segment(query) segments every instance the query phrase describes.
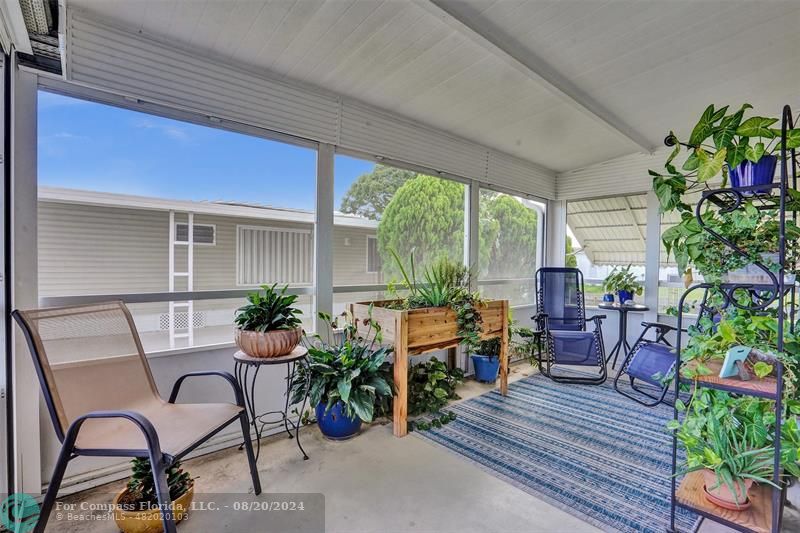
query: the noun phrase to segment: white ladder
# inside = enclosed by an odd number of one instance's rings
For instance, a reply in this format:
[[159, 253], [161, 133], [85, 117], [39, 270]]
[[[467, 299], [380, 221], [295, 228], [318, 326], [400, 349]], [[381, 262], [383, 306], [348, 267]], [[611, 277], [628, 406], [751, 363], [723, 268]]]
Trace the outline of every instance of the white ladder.
[[[186, 278], [186, 291], [193, 291], [193, 280], [194, 226], [193, 213], [187, 213], [187, 241], [177, 241], [175, 211], [169, 211], [169, 292], [175, 292], [175, 280], [181, 278]], [[175, 348], [176, 339], [188, 339], [188, 346], [194, 346], [194, 330], [193, 325], [194, 317], [192, 299], [183, 301], [169, 301], [169, 307], [168, 320], [170, 348]], [[175, 251], [177, 246], [187, 246], [186, 271], [176, 271], [175, 260]], [[186, 313], [186, 327], [176, 327], [176, 311]]]

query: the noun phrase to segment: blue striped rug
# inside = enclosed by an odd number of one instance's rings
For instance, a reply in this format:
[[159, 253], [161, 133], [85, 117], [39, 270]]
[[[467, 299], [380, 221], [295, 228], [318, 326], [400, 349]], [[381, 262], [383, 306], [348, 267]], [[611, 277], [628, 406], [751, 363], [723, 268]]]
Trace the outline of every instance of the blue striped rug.
[[[669, 502], [671, 455], [671, 442], [664, 425], [672, 415], [672, 408], [664, 405], [654, 408], [646, 408], [614, 391], [610, 380], [600, 386], [559, 384], [537, 374], [511, 384], [506, 398], [496, 390], [451, 406], [459, 418], [439, 429], [413, 432], [418, 436], [452, 450], [496, 476], [549, 503], [589, 523], [608, 531], [663, 533], [669, 522]], [[690, 531], [697, 516], [679, 509], [677, 526], [680, 531]]]

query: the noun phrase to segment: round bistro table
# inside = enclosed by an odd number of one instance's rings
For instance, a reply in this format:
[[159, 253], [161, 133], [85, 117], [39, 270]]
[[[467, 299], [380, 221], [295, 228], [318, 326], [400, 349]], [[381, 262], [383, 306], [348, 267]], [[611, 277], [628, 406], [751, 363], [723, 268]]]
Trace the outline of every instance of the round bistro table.
[[617, 361], [618, 356], [622, 351], [623, 355], [623, 361], [627, 356], [631, 348], [627, 340], [627, 316], [629, 311], [640, 312], [649, 311], [649, 307], [641, 304], [628, 304], [602, 303], [597, 306], [600, 310], [616, 311], [620, 314], [619, 319], [619, 327], [618, 331], [619, 339], [608, 355], [606, 360], [606, 364], [613, 358], [612, 369], [614, 369]]
[[[235, 375], [244, 395], [245, 405], [252, 425], [256, 434], [256, 460], [260, 455], [261, 439], [266, 427], [271, 425], [270, 429], [282, 425], [290, 438], [295, 438], [297, 445], [305, 461], [309, 458], [299, 440], [300, 418], [296, 424], [289, 416], [290, 385], [294, 379], [298, 364], [307, 366], [307, 348], [298, 345], [289, 355], [277, 357], [252, 357], [239, 350], [234, 354], [235, 368]], [[259, 414], [256, 413], [255, 392], [257, 377], [262, 366], [286, 365], [286, 380], [285, 403], [283, 411], [275, 410]], [[299, 413], [301, 417], [304, 412], [309, 390], [310, 382], [307, 382], [305, 392]]]

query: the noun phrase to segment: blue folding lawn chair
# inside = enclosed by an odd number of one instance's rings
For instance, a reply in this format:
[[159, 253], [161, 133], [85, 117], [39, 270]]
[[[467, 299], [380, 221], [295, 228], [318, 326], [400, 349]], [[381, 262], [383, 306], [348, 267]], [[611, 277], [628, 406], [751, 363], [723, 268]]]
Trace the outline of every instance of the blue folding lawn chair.
[[[642, 322], [643, 330], [622, 364], [614, 380], [614, 387], [619, 393], [648, 407], [653, 407], [663, 402], [672, 404], [665, 400], [675, 371], [676, 355], [673, 347], [667, 338], [668, 334], [678, 330], [673, 325], [657, 322]], [[712, 317], [715, 324], [719, 318], [719, 311], [709, 303], [709, 292], [707, 288], [698, 309], [698, 325], [704, 317]], [[627, 375], [632, 392], [620, 387], [620, 379]], [[645, 338], [652, 329], [656, 336], [652, 339]]]
[[[555, 382], [587, 384], [601, 384], [606, 381], [607, 375], [601, 325], [604, 315], [598, 315], [587, 320], [585, 309], [583, 276], [579, 269], [571, 268], [544, 267], [536, 271], [536, 285], [537, 315], [533, 317], [545, 346], [545, 350], [540, 350], [537, 362], [541, 373]], [[599, 375], [583, 376], [578, 373], [564, 374], [562, 370], [557, 373], [553, 372], [555, 368], [565, 366], [584, 366], [599, 367]], [[586, 331], [587, 321], [592, 321], [596, 324], [593, 331]]]

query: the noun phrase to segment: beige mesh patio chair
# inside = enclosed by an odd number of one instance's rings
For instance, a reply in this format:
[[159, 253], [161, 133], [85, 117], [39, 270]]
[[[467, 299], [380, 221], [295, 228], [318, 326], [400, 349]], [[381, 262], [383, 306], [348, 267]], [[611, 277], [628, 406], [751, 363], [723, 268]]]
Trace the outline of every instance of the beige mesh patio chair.
[[[146, 457], [151, 461], [165, 532], [175, 532], [175, 523], [166, 511], [171, 505], [166, 476], [166, 469], [224, 428], [238, 420], [241, 426], [255, 494], [260, 494], [261, 486], [251, 443], [248, 420], [240, 387], [231, 373], [212, 371], [193, 372], [180, 377], [175, 383], [168, 401], [164, 401], [159, 395], [131, 315], [122, 301], [68, 307], [23, 311], [15, 310], [12, 315], [25, 334], [53, 425], [62, 447], [45, 496], [35, 533], [44, 531], [68, 462], [78, 456]], [[235, 394], [235, 403], [175, 404], [181, 384], [186, 377], [216, 376], [227, 380]]]

